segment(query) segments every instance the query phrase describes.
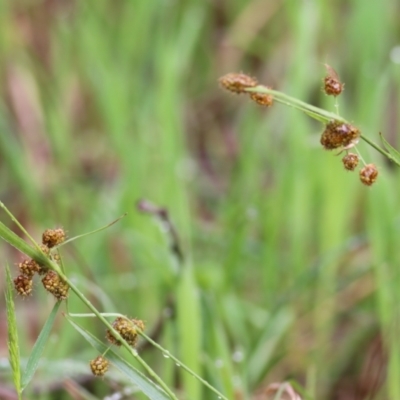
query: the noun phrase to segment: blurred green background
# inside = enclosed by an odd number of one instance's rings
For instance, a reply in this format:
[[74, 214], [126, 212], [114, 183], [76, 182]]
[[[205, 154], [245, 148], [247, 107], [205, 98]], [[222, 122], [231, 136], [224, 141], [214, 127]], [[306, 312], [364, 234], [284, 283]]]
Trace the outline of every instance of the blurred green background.
[[[333, 112], [335, 102], [321, 91], [326, 62], [336, 69], [346, 88], [339, 100], [341, 114], [377, 142], [380, 130], [393, 145], [399, 148], [400, 40], [400, 3], [395, 0], [370, 1], [286, 0], [158, 0], [57, 0], [1, 0], [0, 7], [0, 198], [39, 242], [43, 229], [62, 226], [70, 237], [96, 229], [128, 211], [128, 216], [114, 226], [62, 248], [66, 270], [83, 292], [104, 312], [118, 312], [145, 320], [149, 334], [231, 399], [267, 399], [264, 390], [270, 383], [291, 380], [304, 388], [310, 399], [351, 400], [400, 399], [400, 380], [399, 171], [362, 142], [359, 147], [366, 162], [374, 162], [380, 169], [379, 181], [370, 189], [360, 184], [357, 173], [346, 172], [336, 154], [324, 151], [318, 141], [324, 127], [293, 109], [277, 104], [267, 110], [218, 88], [218, 78], [225, 73], [242, 71], [258, 78], [260, 82]], [[98, 355], [60, 315], [44, 358], [26, 397], [34, 399], [94, 399], [127, 389], [125, 399], [143, 399], [113, 370], [102, 382], [91, 378], [87, 362]], [[54, 302], [37, 280], [33, 297], [16, 303], [22, 354], [26, 359]], [[215, 395], [158, 352], [142, 344], [141, 354], [183, 400], [216, 399]], [[185, 261], [181, 264], [170, 249], [170, 234], [155, 217], [139, 211], [136, 205], [141, 198], [166, 209], [178, 233]], [[0, 398], [11, 399], [11, 381], [7, 363], [5, 309], [1, 299]], [[3, 264], [15, 265], [23, 257], [4, 243], [0, 243]], [[102, 339], [105, 329], [95, 320], [78, 321]], [[72, 294], [69, 302], [70, 312], [88, 312]], [[1, 220], [21, 235], [3, 211]]]

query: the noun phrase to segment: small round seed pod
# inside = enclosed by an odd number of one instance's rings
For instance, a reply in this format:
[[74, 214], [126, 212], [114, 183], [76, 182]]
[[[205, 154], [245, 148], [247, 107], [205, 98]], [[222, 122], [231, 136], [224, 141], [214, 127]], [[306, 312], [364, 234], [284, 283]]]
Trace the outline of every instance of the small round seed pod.
[[324, 148], [328, 150], [336, 149], [341, 147], [348, 148], [352, 146], [357, 143], [360, 136], [360, 131], [355, 127], [349, 124], [339, 121], [333, 120], [328, 123], [321, 137], [320, 141]]
[[47, 245], [43, 244], [42, 244], [39, 246], [42, 252], [47, 256], [51, 255], [50, 254], [50, 249]]
[[324, 90], [327, 95], [337, 96], [341, 94], [343, 90], [344, 86], [344, 84], [340, 82], [338, 75], [334, 69], [327, 64], [325, 64], [328, 74], [324, 79]]
[[263, 93], [250, 92], [250, 98], [255, 102], [260, 105], [265, 107], [269, 107], [272, 106], [273, 102], [273, 97], [270, 95]]
[[68, 296], [69, 287], [67, 283], [63, 281], [55, 271], [49, 270], [46, 274], [42, 280], [43, 285], [45, 289], [56, 297], [57, 300], [65, 300]]
[[101, 355], [90, 361], [90, 367], [93, 374], [94, 375], [100, 377], [104, 376], [104, 374], [108, 371], [109, 365], [109, 363], [107, 359], [106, 359]]
[[[134, 346], [136, 345], [138, 339], [138, 335], [136, 327], [133, 321], [123, 317], [118, 317], [112, 324], [113, 327], [129, 345]], [[115, 338], [110, 330], [107, 330], [106, 337], [109, 342], [118, 346], [120, 346], [121, 342]]]
[[21, 263], [17, 264], [20, 270], [23, 275], [29, 278], [33, 277], [35, 273], [40, 273], [41, 269], [41, 267], [37, 262], [32, 259], [28, 259], [30, 260], [25, 260]]
[[42, 237], [42, 243], [49, 248], [51, 248], [64, 242], [66, 237], [65, 231], [61, 228], [56, 228], [58, 229], [48, 229], [43, 232]]
[[376, 182], [378, 174], [378, 170], [374, 164], [368, 164], [360, 170], [360, 178], [361, 182], [365, 185], [370, 186]]
[[232, 92], [240, 94], [241, 93], [245, 93], [245, 89], [257, 86], [258, 83], [256, 79], [242, 73], [229, 73], [219, 78], [219, 82], [222, 87]]
[[359, 158], [357, 154], [353, 153], [349, 153], [343, 157], [342, 160], [343, 164], [345, 169], [349, 171], [354, 171], [357, 166], [359, 162]]
[[14, 286], [17, 292], [20, 296], [25, 297], [29, 296], [32, 292], [33, 283], [32, 279], [24, 275], [18, 275], [14, 280]]

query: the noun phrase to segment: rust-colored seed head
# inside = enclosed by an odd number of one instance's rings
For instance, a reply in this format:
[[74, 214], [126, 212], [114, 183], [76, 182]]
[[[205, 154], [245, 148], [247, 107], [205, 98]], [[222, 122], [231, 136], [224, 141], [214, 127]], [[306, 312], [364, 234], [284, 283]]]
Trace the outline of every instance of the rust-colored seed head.
[[[129, 345], [134, 346], [136, 345], [138, 339], [138, 335], [136, 327], [134, 322], [126, 318], [122, 317], [118, 317], [112, 324], [113, 327]], [[107, 330], [106, 337], [109, 342], [118, 346], [120, 346], [121, 342], [115, 338], [112, 334], [110, 330]]]
[[238, 94], [245, 93], [245, 89], [257, 86], [258, 83], [256, 79], [242, 73], [229, 73], [219, 78], [219, 82], [222, 87], [228, 90]]
[[365, 167], [360, 170], [360, 178], [361, 182], [365, 185], [370, 186], [376, 182], [378, 174], [378, 170], [374, 164], [367, 164]]
[[328, 123], [321, 137], [321, 143], [325, 149], [330, 150], [339, 148], [344, 147], [349, 147], [352, 145], [357, 143], [360, 136], [360, 131], [355, 127], [349, 124], [339, 121], [333, 120]]
[[25, 260], [21, 263], [17, 264], [22, 274], [28, 278], [32, 278], [33, 277], [35, 273], [40, 273], [41, 269], [41, 267], [37, 262], [32, 259], [28, 259], [30, 260]]
[[106, 360], [103, 356], [99, 356], [92, 360], [90, 362], [90, 367], [92, 372], [95, 376], [102, 377], [107, 372], [109, 367], [109, 363], [107, 359]]
[[327, 95], [337, 96], [341, 94], [344, 88], [344, 84], [330, 76], [326, 76], [324, 80], [324, 90]]
[[28, 296], [32, 293], [32, 289], [33, 283], [32, 279], [24, 275], [18, 275], [14, 280], [14, 285], [17, 292], [20, 296], [24, 297]]
[[357, 154], [353, 153], [349, 153], [343, 157], [342, 160], [344, 166], [346, 170], [353, 171], [354, 171], [358, 164], [359, 160], [359, 158]]
[[46, 274], [42, 280], [43, 285], [46, 290], [52, 294], [59, 300], [65, 300], [68, 296], [69, 287], [67, 283], [63, 281], [55, 271], [49, 270]]
[[258, 104], [262, 106], [268, 107], [272, 106], [273, 102], [273, 97], [270, 95], [263, 93], [259, 93], [254, 92], [250, 93], [250, 98]]
[[42, 243], [48, 247], [49, 248], [51, 248], [55, 246], [60, 244], [65, 241], [66, 235], [63, 229], [62, 228], [59, 228], [55, 229], [48, 229], [43, 232], [42, 237]]
[[325, 64], [328, 74], [324, 79], [324, 90], [327, 95], [337, 96], [340, 95], [344, 88], [344, 84], [340, 82], [338, 75], [334, 69], [330, 66], [327, 64]]

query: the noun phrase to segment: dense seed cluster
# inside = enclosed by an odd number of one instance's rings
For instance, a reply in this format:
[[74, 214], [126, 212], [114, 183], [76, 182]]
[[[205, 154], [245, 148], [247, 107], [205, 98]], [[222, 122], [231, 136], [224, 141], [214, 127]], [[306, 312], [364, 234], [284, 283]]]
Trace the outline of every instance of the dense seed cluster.
[[335, 96], [335, 97], [341, 94], [344, 88], [344, 84], [340, 82], [339, 78], [336, 72], [332, 67], [327, 64], [325, 64], [328, 74], [324, 79], [324, 90], [327, 95]]
[[255, 102], [260, 105], [265, 107], [269, 107], [273, 105], [273, 98], [272, 96], [267, 94], [261, 93], [252, 92], [251, 94], [250, 92], [250, 98]]
[[65, 300], [68, 296], [69, 287], [67, 283], [63, 281], [60, 277], [55, 271], [49, 270], [46, 274], [42, 280], [43, 285], [46, 290], [59, 300]]
[[41, 267], [35, 260], [31, 259], [27, 259], [22, 262], [18, 264], [18, 267], [22, 275], [23, 275], [31, 279], [34, 275], [35, 273], [39, 273], [42, 269]]
[[23, 297], [29, 296], [32, 292], [33, 283], [32, 278], [30, 278], [24, 275], [18, 275], [14, 280], [14, 286], [18, 294]]
[[[122, 317], [118, 317], [112, 324], [113, 327], [129, 345], [134, 346], [136, 345], [138, 338], [138, 329], [142, 331], [144, 330], [144, 325], [143, 321], [134, 319], [130, 320], [126, 318]], [[112, 344], [119, 346], [121, 345], [121, 342], [114, 337], [110, 330], [107, 330], [106, 335], [107, 340]]]
[[107, 359], [106, 360], [103, 356], [99, 356], [92, 360], [90, 362], [90, 367], [93, 374], [94, 375], [100, 377], [104, 376], [104, 374], [108, 371], [109, 365], [109, 363]]
[[51, 248], [60, 244], [65, 241], [66, 235], [63, 229], [62, 228], [58, 228], [56, 229], [48, 229], [43, 232], [42, 237], [42, 243], [48, 247], [49, 248]]
[[242, 73], [229, 73], [219, 78], [219, 82], [222, 87], [230, 91], [238, 94], [242, 93], [246, 93], [245, 90], [246, 89], [257, 86], [258, 83], [256, 79]]
[[343, 164], [346, 170], [353, 171], [355, 170], [358, 165], [359, 161], [359, 158], [357, 154], [353, 153], [347, 153], [342, 159]]
[[368, 164], [360, 170], [360, 178], [361, 182], [365, 185], [370, 186], [376, 182], [378, 175], [378, 171], [375, 165], [373, 164]]
[[339, 121], [335, 120], [328, 122], [320, 140], [321, 143], [325, 149], [330, 150], [345, 147], [349, 147], [357, 143], [360, 136], [360, 132], [357, 128], [350, 124]]

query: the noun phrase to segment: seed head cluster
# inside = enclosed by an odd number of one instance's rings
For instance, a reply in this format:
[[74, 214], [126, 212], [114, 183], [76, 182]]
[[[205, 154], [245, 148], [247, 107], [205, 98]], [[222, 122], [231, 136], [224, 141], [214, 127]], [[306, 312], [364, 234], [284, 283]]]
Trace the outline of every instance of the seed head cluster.
[[334, 69], [330, 66], [326, 64], [325, 65], [328, 73], [326, 77], [324, 79], [324, 90], [327, 95], [333, 96], [335, 97], [341, 94], [344, 88], [344, 84], [340, 82], [338, 75]]
[[347, 153], [342, 159], [343, 164], [345, 169], [349, 171], [354, 171], [358, 165], [359, 161], [359, 158], [357, 154], [353, 153]]
[[[143, 331], [145, 327], [143, 321], [135, 319], [130, 319], [123, 317], [118, 317], [112, 324], [113, 327], [130, 346], [135, 346], [137, 342], [138, 338], [138, 330]], [[110, 330], [107, 330], [106, 335], [107, 340], [112, 344], [119, 346], [122, 344], [120, 341], [115, 338]]]
[[350, 124], [335, 120], [332, 120], [327, 124], [323, 133], [320, 141], [322, 145], [325, 149], [330, 150], [347, 147], [348, 148], [354, 145], [358, 142], [360, 136], [360, 132], [357, 128]]
[[[55, 296], [59, 300], [67, 299], [69, 287], [58, 275], [54, 270], [53, 272], [37, 261], [32, 259], [25, 259], [17, 265], [21, 275], [14, 279], [14, 286], [17, 293], [24, 298], [32, 293], [33, 285], [33, 278], [35, 274], [41, 275], [45, 275], [42, 281], [44, 288]], [[51, 254], [51, 249], [64, 241], [66, 237], [64, 230], [61, 227], [56, 229], [48, 229], [43, 233], [40, 248], [43, 254], [57, 262], [59, 261], [59, 254]]]
[[[320, 139], [321, 145], [327, 150], [338, 150], [346, 151], [346, 155], [342, 158], [342, 162], [345, 169], [349, 171], [353, 171], [358, 167], [359, 161], [359, 156], [354, 153], [349, 153], [348, 150], [356, 145], [361, 137], [361, 133], [359, 129], [351, 124], [339, 119], [333, 119], [326, 124]], [[251, 100], [264, 107], [270, 107], [274, 100], [273, 95], [254, 90], [261, 88], [256, 78], [250, 76], [242, 73], [229, 73], [218, 79], [222, 88], [237, 94], [247, 94]], [[323, 81], [323, 90], [327, 95], [337, 97], [343, 92], [344, 86], [335, 70], [330, 65], [325, 64], [327, 73]], [[370, 186], [376, 181], [378, 174], [376, 166], [372, 164], [368, 164], [360, 170], [360, 179], [363, 184]], [[267, 89], [271, 89], [269, 86], [263, 86]]]
[[[251, 100], [262, 106], [266, 107], [270, 107], [273, 103], [273, 97], [268, 94], [256, 92], [247, 92], [247, 89], [256, 87], [258, 85], [258, 81], [254, 78], [242, 73], [228, 73], [220, 78], [219, 81], [220, 85], [225, 89], [237, 94], [241, 94], [243, 93], [248, 94]], [[269, 90], [271, 88], [266, 86]]]
[[98, 377], [102, 377], [107, 372], [109, 367], [109, 363], [107, 359], [100, 355], [99, 356], [95, 358], [96, 359], [90, 361], [90, 367], [93, 374], [94, 375]]
[[53, 270], [49, 270], [46, 274], [42, 280], [42, 283], [45, 289], [50, 293], [54, 295], [57, 300], [65, 300], [68, 296], [69, 287], [67, 283], [63, 281], [57, 273]]

